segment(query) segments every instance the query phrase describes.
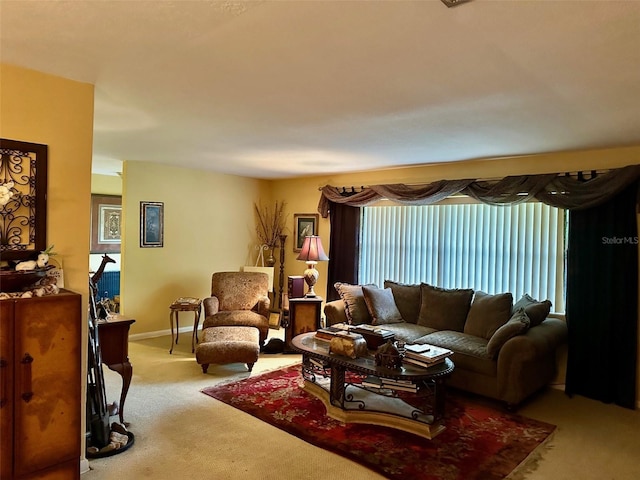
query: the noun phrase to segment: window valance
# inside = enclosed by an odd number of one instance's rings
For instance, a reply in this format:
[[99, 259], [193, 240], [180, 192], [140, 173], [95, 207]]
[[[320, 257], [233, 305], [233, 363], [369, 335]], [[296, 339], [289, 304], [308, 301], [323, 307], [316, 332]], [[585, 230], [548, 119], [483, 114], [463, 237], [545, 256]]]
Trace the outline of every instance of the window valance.
[[640, 178], [640, 165], [630, 165], [622, 168], [611, 170], [587, 180], [557, 173], [536, 175], [510, 176], [496, 181], [476, 180], [442, 180], [422, 185], [391, 184], [370, 186], [347, 196], [343, 195], [337, 187], [327, 185], [321, 188], [321, 196], [317, 211], [325, 218], [329, 215], [330, 202], [359, 207], [365, 206], [384, 199], [390, 200], [406, 205], [427, 205], [435, 203], [455, 194], [467, 195], [481, 202], [494, 205], [500, 205], [523, 202], [534, 199], [554, 207], [574, 210], [591, 208], [606, 201], [622, 191], [633, 182]]

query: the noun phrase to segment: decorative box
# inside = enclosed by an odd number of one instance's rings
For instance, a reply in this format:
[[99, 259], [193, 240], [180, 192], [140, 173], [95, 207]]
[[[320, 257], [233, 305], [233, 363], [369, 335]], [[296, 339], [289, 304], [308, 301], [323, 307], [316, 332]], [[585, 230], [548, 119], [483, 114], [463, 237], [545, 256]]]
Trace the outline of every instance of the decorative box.
[[367, 344], [362, 335], [350, 333], [339, 333], [330, 340], [329, 352], [333, 354], [342, 355], [351, 358], [355, 358], [367, 355], [368, 353]]

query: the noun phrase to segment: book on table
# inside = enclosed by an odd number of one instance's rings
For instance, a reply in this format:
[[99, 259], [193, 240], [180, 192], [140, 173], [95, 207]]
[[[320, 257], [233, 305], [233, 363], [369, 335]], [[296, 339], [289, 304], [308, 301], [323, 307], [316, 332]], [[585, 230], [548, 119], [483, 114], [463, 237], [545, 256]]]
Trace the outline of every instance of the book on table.
[[429, 368], [444, 363], [446, 357], [441, 359], [434, 362], [429, 362], [429, 363], [413, 359], [405, 356], [402, 361], [404, 365], [408, 365], [415, 366], [423, 368]]
[[328, 363], [314, 358], [309, 358], [309, 362], [316, 367], [324, 369], [328, 367], [329, 365]]
[[329, 341], [340, 332], [344, 332], [347, 331], [341, 328], [333, 326], [328, 327], [322, 328], [316, 330], [315, 337], [320, 340], [324, 340]]
[[394, 333], [390, 331], [379, 328], [379, 327], [363, 324], [351, 327], [352, 332], [362, 335], [367, 343], [368, 349], [374, 350], [388, 341], [393, 341], [395, 337]]
[[410, 380], [399, 380], [369, 375], [362, 381], [362, 385], [369, 388], [380, 389], [388, 389], [411, 392], [418, 392], [418, 386]]
[[449, 349], [432, 345], [423, 344], [419, 346], [415, 345], [405, 345], [405, 351], [404, 358], [428, 364], [432, 364], [439, 361], [442, 361], [453, 354], [453, 351]]

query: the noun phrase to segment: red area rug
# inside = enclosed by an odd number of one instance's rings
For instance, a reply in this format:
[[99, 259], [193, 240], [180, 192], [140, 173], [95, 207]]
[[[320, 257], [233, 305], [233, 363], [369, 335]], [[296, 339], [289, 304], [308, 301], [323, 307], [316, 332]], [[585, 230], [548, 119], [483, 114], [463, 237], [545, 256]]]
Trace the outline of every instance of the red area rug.
[[391, 479], [406, 480], [493, 480], [504, 479], [550, 436], [556, 427], [546, 423], [501, 411], [454, 390], [447, 392], [446, 430], [432, 440], [390, 428], [360, 424], [343, 424], [325, 415], [326, 410], [322, 402], [301, 389], [300, 364], [225, 385], [206, 388], [202, 392], [319, 447], [334, 452], [371, 469]]

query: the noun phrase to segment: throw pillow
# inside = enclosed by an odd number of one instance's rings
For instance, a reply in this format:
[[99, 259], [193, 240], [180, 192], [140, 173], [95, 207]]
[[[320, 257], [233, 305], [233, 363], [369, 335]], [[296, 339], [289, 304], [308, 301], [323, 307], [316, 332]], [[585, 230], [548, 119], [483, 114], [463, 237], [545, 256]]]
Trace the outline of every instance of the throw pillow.
[[348, 322], [351, 324], [371, 323], [371, 317], [367, 308], [362, 290], [362, 286], [358, 285], [353, 285], [345, 283], [337, 282], [334, 286], [342, 299], [345, 303], [345, 311]]
[[511, 338], [526, 332], [530, 325], [530, 320], [525, 312], [524, 308], [519, 308], [513, 315], [508, 322], [496, 330], [496, 331], [490, 339], [487, 345], [487, 352], [492, 358], [496, 358], [503, 345]]
[[390, 280], [385, 280], [384, 287], [391, 289], [397, 307], [404, 321], [415, 324], [417, 322], [420, 310], [421, 302], [421, 292], [419, 283], [411, 285], [398, 283]]
[[403, 319], [396, 305], [393, 294], [390, 288], [380, 289], [367, 286], [362, 287], [365, 302], [372, 319], [372, 325], [383, 325], [403, 322]]
[[528, 294], [524, 294], [513, 307], [513, 313], [520, 308], [524, 308], [526, 313], [530, 320], [530, 327], [537, 326], [545, 320], [549, 313], [552, 305], [552, 301], [546, 300], [540, 302], [533, 298]]
[[421, 305], [417, 324], [439, 330], [451, 330], [461, 332], [463, 331], [466, 319], [473, 295], [473, 289], [445, 289], [425, 284], [421, 284]]
[[491, 295], [481, 291], [476, 292], [468, 314], [464, 328], [464, 333], [487, 339], [491, 338], [497, 329], [503, 325], [510, 319], [513, 302], [513, 298], [511, 293], [506, 293]]

